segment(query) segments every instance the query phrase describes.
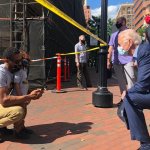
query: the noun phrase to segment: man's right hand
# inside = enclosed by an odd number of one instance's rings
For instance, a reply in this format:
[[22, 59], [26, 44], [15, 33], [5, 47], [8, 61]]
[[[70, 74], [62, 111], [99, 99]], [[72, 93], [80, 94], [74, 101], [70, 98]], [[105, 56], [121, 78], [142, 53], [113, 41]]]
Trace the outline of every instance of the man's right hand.
[[76, 62], [76, 66], [79, 67], [79, 62]]
[[32, 100], [35, 100], [40, 98], [44, 92], [44, 90], [38, 89], [37, 90], [33, 90], [29, 95], [30, 95]]
[[108, 59], [107, 61], [107, 69], [110, 69], [112, 64], [111, 63]]

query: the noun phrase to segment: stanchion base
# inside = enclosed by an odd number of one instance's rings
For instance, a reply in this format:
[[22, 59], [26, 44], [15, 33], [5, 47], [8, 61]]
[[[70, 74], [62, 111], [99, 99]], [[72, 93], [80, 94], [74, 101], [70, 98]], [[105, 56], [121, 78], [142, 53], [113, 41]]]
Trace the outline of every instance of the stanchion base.
[[108, 108], [112, 108], [113, 106], [113, 96], [111, 92], [107, 91], [103, 92], [105, 91], [96, 90], [98, 91], [93, 92], [92, 95], [92, 103], [95, 107]]
[[66, 93], [68, 91], [60, 90], [55, 90], [57, 89], [50, 91], [53, 93]]

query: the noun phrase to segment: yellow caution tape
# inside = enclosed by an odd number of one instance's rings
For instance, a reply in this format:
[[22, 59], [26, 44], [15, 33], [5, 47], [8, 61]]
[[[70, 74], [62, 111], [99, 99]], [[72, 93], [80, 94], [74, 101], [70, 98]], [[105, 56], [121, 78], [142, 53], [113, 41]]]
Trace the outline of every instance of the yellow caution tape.
[[40, 3], [40, 4], [48, 9], [54, 13], [68, 22], [79, 29], [85, 33], [86, 33], [91, 36], [95, 39], [99, 41], [105, 45], [103, 46], [107, 46], [107, 43], [101, 39], [97, 36], [92, 33], [84, 27], [78, 23], [74, 20], [59, 9], [52, 4], [46, 0], [34, 0], [39, 3]]
[[[62, 56], [72, 55], [79, 54], [84, 52], [88, 52], [96, 50], [100, 48], [101, 47], [94, 47], [96, 48], [92, 48], [81, 52], [74, 52], [63, 54], [59, 54]], [[35, 59], [30, 61], [33, 62], [37, 62], [41, 61], [48, 60], [56, 59], [58, 57], [56, 56], [48, 58]], [[5, 59], [1, 59], [0, 57], [0, 61], [5, 61]], [[56, 55], [57, 55], [57, 54], [56, 53]]]
[[101, 47], [98, 47], [94, 48], [80, 52], [75, 52], [63, 54], [59, 54], [62, 56], [65, 56], [70, 55], [79, 54], [85, 52], [93, 51], [99, 49]]
[[31, 60], [31, 62], [37, 62], [47, 60], [56, 59], [58, 57], [54, 56], [56, 57], [47, 58], [43, 58], [39, 59]]

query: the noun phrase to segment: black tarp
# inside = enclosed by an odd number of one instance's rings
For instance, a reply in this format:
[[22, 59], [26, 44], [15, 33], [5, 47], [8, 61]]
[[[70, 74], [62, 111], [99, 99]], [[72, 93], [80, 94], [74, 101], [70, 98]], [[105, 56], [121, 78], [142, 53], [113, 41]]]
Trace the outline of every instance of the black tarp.
[[[29, 35], [32, 35], [30, 36], [29, 37], [29, 42], [28, 42], [30, 50], [29, 49], [29, 54], [32, 60], [33, 59], [37, 59], [44, 58], [45, 56], [45, 52], [42, 48], [44, 44], [44, 36], [43, 32], [44, 22], [42, 21], [29, 21], [28, 23], [29, 31]], [[37, 84], [42, 85], [44, 82], [46, 77], [45, 74], [45, 61], [38, 61], [40, 62], [35, 62], [31, 63], [30, 67], [29, 72], [28, 78], [31, 85], [34, 86]]]
[[[29, 4], [27, 6], [26, 17], [28, 18], [37, 17], [41, 17], [44, 13], [44, 20], [37, 19], [35, 20], [31, 19], [26, 21], [26, 37], [27, 41], [26, 50], [29, 52], [31, 59], [37, 59], [47, 57], [53, 57], [57, 53], [65, 53], [74, 51], [74, 46], [78, 41], [78, 36], [83, 33], [78, 29], [59, 17], [54, 14], [50, 11], [44, 8], [39, 4], [35, 4], [33, 0], [28, 0], [24, 1]], [[56, 75], [56, 60], [48, 60], [46, 61], [36, 62], [32, 63], [30, 68], [29, 75], [29, 79], [30, 83], [38, 86], [44, 84], [40, 81], [44, 81], [48, 76], [55, 77]], [[58, 0], [60, 1], [52, 0], [48, 0], [65, 13], [72, 18], [85, 27], [85, 20], [83, 11], [82, 0]], [[10, 31], [10, 21], [0, 20], [0, 48], [3, 49], [9, 47]], [[6, 4], [9, 3], [9, 0], [0, 0], [0, 18], [10, 18], [10, 5]], [[74, 56], [68, 56], [71, 66], [71, 72], [75, 72]], [[4, 27], [6, 31], [3, 30], [3, 26]], [[5, 43], [4, 41], [5, 38]]]

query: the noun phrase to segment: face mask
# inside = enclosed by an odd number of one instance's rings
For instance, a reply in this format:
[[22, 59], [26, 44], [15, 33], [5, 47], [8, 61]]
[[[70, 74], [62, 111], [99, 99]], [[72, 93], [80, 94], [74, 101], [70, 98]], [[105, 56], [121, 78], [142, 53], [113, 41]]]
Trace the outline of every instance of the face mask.
[[29, 61], [27, 59], [23, 59], [22, 61], [22, 65], [24, 69], [25, 68], [29, 67]]
[[125, 51], [121, 46], [117, 46], [119, 47], [116, 49], [118, 49], [118, 53], [121, 55], [128, 55], [128, 51]]
[[150, 24], [150, 15], [149, 15], [144, 18], [146, 19], [144, 19], [147, 24]]
[[147, 39], [144, 37], [142, 37], [142, 41], [145, 41]]
[[117, 30], [118, 28], [119, 30], [122, 26], [122, 23], [116, 23]]
[[84, 44], [85, 44], [85, 40], [81, 40], [81, 43]]

